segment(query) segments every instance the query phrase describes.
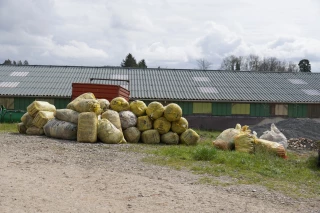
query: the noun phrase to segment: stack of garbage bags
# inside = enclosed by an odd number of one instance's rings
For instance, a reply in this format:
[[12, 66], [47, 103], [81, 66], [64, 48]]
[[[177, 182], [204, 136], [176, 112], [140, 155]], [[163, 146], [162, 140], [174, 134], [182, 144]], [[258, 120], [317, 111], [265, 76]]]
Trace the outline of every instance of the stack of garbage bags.
[[240, 152], [253, 153], [258, 149], [264, 150], [275, 153], [276, 155], [285, 159], [287, 158], [286, 150], [287, 146], [287, 140], [285, 136], [280, 132], [274, 124], [271, 124], [271, 130], [266, 131], [258, 138], [255, 132], [251, 132], [248, 126], [242, 126], [238, 123], [235, 128], [230, 128], [225, 130], [213, 141], [213, 145], [217, 148], [224, 150], [235, 150]]
[[[110, 102], [105, 99], [96, 99], [93, 93], [84, 93], [76, 98], [68, 104], [66, 109], [57, 109], [52, 105], [47, 102], [39, 101], [35, 101], [28, 106], [26, 114], [22, 116], [21, 121], [18, 125], [19, 132], [34, 135], [45, 135], [49, 137], [71, 140], [76, 140], [79, 142], [95, 142], [100, 141], [111, 144], [124, 143], [139, 143], [137, 142], [156, 144], [156, 143], [196, 145], [201, 137], [192, 129], [188, 128], [188, 121], [182, 115], [182, 110], [178, 104], [171, 103], [164, 107], [160, 102], [153, 101], [147, 106], [143, 101], [137, 100], [130, 102], [121, 97], [114, 98]], [[30, 131], [29, 128], [37, 128], [37, 131]], [[42, 107], [35, 107], [39, 105]]]

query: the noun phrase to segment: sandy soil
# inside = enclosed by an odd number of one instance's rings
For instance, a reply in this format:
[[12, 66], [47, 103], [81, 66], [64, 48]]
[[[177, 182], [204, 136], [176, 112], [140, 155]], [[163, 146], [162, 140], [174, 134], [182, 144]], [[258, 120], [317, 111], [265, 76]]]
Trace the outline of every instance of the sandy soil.
[[320, 199], [306, 200], [296, 200], [275, 192], [269, 191], [262, 187], [242, 185], [227, 187], [203, 185], [198, 182], [202, 176], [193, 174], [187, 171], [176, 171], [168, 168], [151, 165], [142, 162], [143, 155], [126, 151], [131, 145], [88, 144], [52, 139], [40, 136], [29, 136], [5, 133], [0, 135], [0, 212], [118, 212], [260, 212], [278, 212], [320, 212]]

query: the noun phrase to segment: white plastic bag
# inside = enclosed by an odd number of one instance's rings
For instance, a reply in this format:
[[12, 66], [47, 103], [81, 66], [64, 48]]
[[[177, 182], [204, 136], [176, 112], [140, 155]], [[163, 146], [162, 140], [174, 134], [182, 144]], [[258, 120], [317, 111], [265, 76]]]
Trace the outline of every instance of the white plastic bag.
[[270, 141], [276, 142], [283, 145], [284, 148], [287, 149], [288, 145], [286, 136], [276, 127], [274, 123], [272, 123], [271, 126], [271, 130], [265, 131], [260, 137], [260, 139], [262, 139]]

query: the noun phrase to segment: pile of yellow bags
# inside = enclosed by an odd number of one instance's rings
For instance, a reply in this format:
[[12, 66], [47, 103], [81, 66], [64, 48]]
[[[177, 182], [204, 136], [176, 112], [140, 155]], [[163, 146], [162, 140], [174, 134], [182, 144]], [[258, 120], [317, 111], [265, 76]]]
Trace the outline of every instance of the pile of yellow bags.
[[44, 134], [49, 137], [73, 140], [80, 142], [95, 142], [99, 141], [112, 144], [129, 142], [134, 143], [140, 142], [147, 143], [184, 144], [189, 145], [197, 144], [200, 138], [196, 132], [188, 127], [188, 121], [182, 117], [182, 110], [179, 105], [172, 103], [165, 106], [158, 102], [154, 101], [147, 106], [143, 101], [137, 100], [130, 103], [120, 96], [110, 101], [103, 99], [96, 99], [93, 93], [84, 93], [69, 103], [66, 109], [57, 109], [52, 105], [46, 102], [38, 101], [34, 101], [28, 108], [28, 112], [22, 118], [22, 123], [18, 124], [18, 129], [20, 133], [28, 133], [27, 129], [37, 128], [31, 133], [40, 135]]

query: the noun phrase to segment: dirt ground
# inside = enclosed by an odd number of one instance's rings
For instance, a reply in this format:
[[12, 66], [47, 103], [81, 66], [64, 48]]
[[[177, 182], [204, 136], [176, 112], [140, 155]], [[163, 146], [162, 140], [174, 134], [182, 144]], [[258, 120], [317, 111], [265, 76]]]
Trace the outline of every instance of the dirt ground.
[[42, 136], [30, 136], [8, 133], [2, 133], [0, 137], [0, 212], [4, 213], [11, 212], [130, 212], [248, 212], [284, 213], [293, 212], [320, 212], [320, 198], [311, 200], [293, 199], [276, 192], [267, 190], [261, 186], [247, 185], [242, 185], [227, 187], [199, 184], [200, 175], [195, 175], [188, 171], [176, 171], [168, 168], [151, 165], [142, 162], [143, 155], [126, 151], [132, 145], [109, 145], [100, 143], [92, 144], [81, 143], [52, 139]]

